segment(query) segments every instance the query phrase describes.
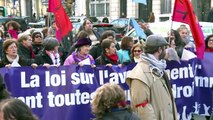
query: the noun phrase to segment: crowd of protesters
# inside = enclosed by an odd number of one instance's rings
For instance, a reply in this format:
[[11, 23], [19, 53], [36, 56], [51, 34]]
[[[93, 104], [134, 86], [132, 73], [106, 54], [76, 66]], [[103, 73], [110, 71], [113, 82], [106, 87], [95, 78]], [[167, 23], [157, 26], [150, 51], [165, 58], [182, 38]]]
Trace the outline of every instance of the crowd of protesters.
[[[25, 33], [24, 31], [20, 31], [20, 26], [17, 22], [13, 21], [8, 22], [6, 26], [8, 31], [0, 30], [0, 50], [2, 51], [0, 55], [1, 60], [0, 63], [0, 67], [21, 66], [31, 66], [35, 67], [40, 65], [47, 66], [54, 66], [76, 64], [85, 62], [80, 62], [88, 58], [90, 59], [92, 65], [108, 65], [108, 63], [125, 65], [139, 60], [133, 55], [138, 55], [143, 53], [144, 42], [136, 43], [141, 45], [140, 50], [133, 50], [135, 42], [132, 37], [124, 36], [119, 44], [115, 38], [115, 35], [113, 31], [106, 31], [102, 33], [102, 35], [93, 30], [92, 21], [86, 18], [76, 38], [70, 41], [71, 45], [69, 50], [65, 50], [64, 45], [58, 40], [56, 36], [57, 32], [57, 26], [54, 20], [49, 28], [45, 28], [40, 32], [31, 30], [30, 33]], [[192, 58], [196, 57], [196, 51], [194, 43], [190, 42], [189, 37], [189, 31], [185, 25], [181, 25], [177, 30], [168, 31], [168, 37], [165, 38], [169, 43], [167, 51], [167, 59], [171, 60], [175, 60], [179, 61], [180, 59], [184, 60], [188, 60]], [[206, 51], [212, 51], [212, 36], [208, 36], [206, 40]], [[142, 29], [150, 31], [147, 35], [153, 34], [145, 23], [139, 23]], [[14, 61], [17, 61], [16, 65]]]
[[[119, 44], [115, 38], [115, 35], [113, 31], [106, 31], [100, 34], [93, 30], [92, 22], [86, 18], [76, 38], [69, 42], [73, 43], [67, 48], [71, 48], [68, 50], [63, 50], [65, 49], [62, 43], [56, 37], [57, 26], [54, 21], [49, 28], [44, 28], [41, 32], [32, 30], [29, 34], [19, 30], [20, 25], [14, 21], [10, 21], [6, 26], [9, 31], [0, 30], [0, 51], [0, 68], [5, 67], [31, 66], [35, 68], [38, 66], [43, 66], [47, 67], [56, 66], [77, 64], [81, 66], [86, 65], [90, 65], [94, 68], [98, 65], [105, 65], [110, 67], [117, 64], [120, 67], [127, 65], [131, 63], [140, 62], [144, 59], [153, 64], [153, 68], [160, 67], [153, 62], [163, 59], [180, 61], [181, 60], [188, 60], [196, 57], [196, 51], [194, 43], [189, 41], [189, 31], [186, 26], [182, 25], [176, 30], [168, 31], [168, 37], [164, 38], [152, 34], [151, 30], [144, 24], [140, 23], [142, 29], [149, 31], [147, 35], [149, 39], [149, 43], [139, 42], [135, 43], [132, 37], [124, 36]], [[134, 104], [138, 104], [146, 102], [146, 104], [153, 106], [154, 111], [161, 109], [156, 107], [157, 102], [155, 103], [148, 103], [153, 96], [144, 96], [138, 97], [138, 90], [134, 87], [142, 88], [146, 92], [148, 87], [143, 84], [139, 84], [140, 79], [135, 77], [134, 75], [129, 77], [128, 85], [129, 85], [131, 92], [136, 93], [131, 96]], [[92, 109], [97, 118], [102, 118], [105, 114], [109, 115], [109, 108], [116, 103], [120, 103], [125, 100], [121, 88], [108, 84], [97, 90], [97, 92], [103, 91], [103, 97], [105, 93], [108, 96], [105, 89], [111, 90], [113, 88], [117, 90], [114, 94], [120, 94], [121, 97], [114, 103], [110, 103], [108, 108], [102, 113], [97, 106], [97, 104], [104, 104], [99, 97], [92, 101]], [[168, 99], [172, 106], [169, 106], [173, 113], [168, 116], [168, 114], [163, 114], [163, 118], [171, 119], [176, 119], [176, 109], [172, 95], [172, 93], [167, 94], [164, 90], [166, 95], [168, 95]], [[138, 113], [140, 118], [147, 117], [153, 119], [157, 118], [153, 114], [153, 110], [148, 110], [149, 114], [148, 113], [144, 115], [143, 113], [143, 109], [134, 108]], [[206, 52], [213, 52], [213, 35], [211, 35], [206, 38]], [[155, 71], [162, 79], [166, 79], [165, 85], [169, 91], [172, 90], [164, 73], [164, 67], [161, 72]], [[132, 116], [135, 120], [140, 119], [127, 109], [125, 104], [122, 108], [126, 114]], [[4, 88], [4, 85], [0, 87], [4, 96], [0, 96], [4, 99], [8, 98], [9, 94]], [[162, 104], [162, 108], [168, 105], [162, 98], [166, 105]], [[152, 57], [157, 53], [158, 59]], [[33, 120], [35, 119], [32, 114], [29, 114]], [[12, 103], [10, 100], [4, 102]], [[18, 100], [14, 102], [21, 104]], [[161, 43], [156, 42], [158, 39]], [[135, 86], [131, 88], [133, 83]], [[2, 107], [0, 112], [4, 110]], [[163, 61], [161, 65], [164, 65]], [[135, 82], [134, 79], [138, 79]], [[111, 99], [116, 99], [112, 97]]]

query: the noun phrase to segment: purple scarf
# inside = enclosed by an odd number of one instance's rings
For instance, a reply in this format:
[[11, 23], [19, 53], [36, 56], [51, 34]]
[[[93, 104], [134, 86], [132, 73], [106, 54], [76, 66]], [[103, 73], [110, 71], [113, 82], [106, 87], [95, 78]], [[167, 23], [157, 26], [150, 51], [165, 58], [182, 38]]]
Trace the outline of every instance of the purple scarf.
[[78, 63], [81, 61], [86, 60], [84, 59], [89, 58], [92, 65], [93, 64], [95, 63], [93, 58], [91, 58], [89, 54], [85, 55], [83, 55], [78, 52], [73, 52], [72, 55], [75, 62]]

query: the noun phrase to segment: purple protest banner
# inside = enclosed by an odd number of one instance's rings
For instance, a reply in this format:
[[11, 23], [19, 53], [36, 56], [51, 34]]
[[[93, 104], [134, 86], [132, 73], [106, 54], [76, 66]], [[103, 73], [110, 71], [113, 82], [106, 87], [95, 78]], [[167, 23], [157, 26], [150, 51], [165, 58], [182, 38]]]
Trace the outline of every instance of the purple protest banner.
[[[125, 82], [125, 78], [128, 73], [136, 64], [131, 64], [120, 68], [117, 66], [110, 67], [102, 66], [97, 66], [96, 68], [92, 68], [89, 66], [85, 66], [81, 67], [75, 65], [69, 66], [51, 67], [48, 69], [44, 67], [39, 67], [35, 69], [30, 67], [12, 68], [11, 69], [5, 68], [1, 68], [0, 71], [5, 80], [6, 85], [8, 89], [12, 94], [15, 97], [22, 100], [31, 107], [33, 112], [42, 120], [50, 119], [53, 120], [77, 120], [75, 119], [83, 120], [87, 120], [94, 117], [91, 113], [90, 102], [94, 93], [93, 92], [101, 85], [107, 82], [116, 83], [122, 86], [125, 90], [126, 95], [129, 101], [130, 99], [130, 92]], [[205, 115], [209, 116], [211, 112], [212, 108], [212, 92], [211, 88], [213, 84], [213, 72], [210, 71], [213, 66], [213, 62], [211, 59], [213, 55], [209, 53], [206, 53], [203, 60], [194, 59], [187, 61], [181, 61], [181, 64], [177, 62], [173, 61], [167, 62], [167, 71], [171, 80], [174, 96], [176, 99], [176, 105], [181, 118], [182, 119], [190, 119], [191, 117], [192, 113], [198, 114]]]

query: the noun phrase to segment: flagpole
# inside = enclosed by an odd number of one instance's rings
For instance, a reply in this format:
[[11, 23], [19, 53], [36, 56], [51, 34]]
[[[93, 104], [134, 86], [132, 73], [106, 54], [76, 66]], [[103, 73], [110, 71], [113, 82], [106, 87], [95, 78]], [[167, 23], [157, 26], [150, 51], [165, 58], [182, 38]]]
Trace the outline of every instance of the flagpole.
[[170, 30], [168, 42], [170, 45], [171, 41], [171, 37], [172, 33], [170, 32], [172, 32], [173, 22], [171, 19], [171, 24], [170, 28], [169, 32]]

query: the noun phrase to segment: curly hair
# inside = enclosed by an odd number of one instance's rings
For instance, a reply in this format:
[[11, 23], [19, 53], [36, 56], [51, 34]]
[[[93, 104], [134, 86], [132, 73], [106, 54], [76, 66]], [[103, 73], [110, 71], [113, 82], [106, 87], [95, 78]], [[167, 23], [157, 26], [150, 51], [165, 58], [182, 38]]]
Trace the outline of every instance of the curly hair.
[[[101, 119], [106, 113], [110, 112], [111, 108], [116, 104], [122, 101], [125, 101], [125, 95], [124, 91], [119, 85], [110, 83], [107, 83], [97, 89], [91, 103], [92, 107], [92, 113], [99, 119]], [[120, 106], [119, 106], [117, 107], [122, 107]]]
[[19, 30], [20, 26], [21, 25], [17, 22], [12, 20], [6, 23], [7, 30], [8, 28], [9, 30], [9, 26], [12, 25], [14, 30]]
[[18, 99], [6, 99], [2, 101], [1, 100], [0, 106], [0, 110], [3, 114], [4, 116], [2, 117], [6, 120], [12, 119], [19, 120], [38, 120], [36, 116], [32, 114], [31, 110], [30, 109], [25, 103]]

